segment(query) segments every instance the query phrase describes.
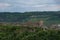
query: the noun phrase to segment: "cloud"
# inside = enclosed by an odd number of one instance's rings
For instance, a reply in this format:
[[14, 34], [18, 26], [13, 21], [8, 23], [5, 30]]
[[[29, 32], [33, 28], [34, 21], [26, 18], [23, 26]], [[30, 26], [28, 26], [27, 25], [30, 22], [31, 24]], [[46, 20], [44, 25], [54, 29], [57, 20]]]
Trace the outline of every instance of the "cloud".
[[[17, 6], [24, 7], [39, 7], [48, 6], [52, 4], [55, 5], [56, 2], [53, 0], [48, 1], [50, 0], [21, 0], [19, 1], [15, 1], [18, 3]], [[18, 6], [18, 4], [19, 4], [19, 5]]]
[[56, 9], [56, 11], [60, 10], [60, 5], [52, 5], [48, 7], [47, 8], [46, 6], [47, 10], [55, 11]]
[[[23, 11], [23, 12], [26, 11], [53, 11], [60, 10], [60, 1], [58, 0], [0, 0], [0, 11], [15, 11], [13, 12], [20, 11], [18, 12]], [[2, 8], [2, 9], [1, 10], [1, 8]]]
[[11, 6], [10, 4], [6, 3], [0, 3], [0, 8], [5, 8]]
[[50, 5], [44, 4], [46, 5], [42, 4], [44, 5], [36, 5], [32, 7], [28, 7], [28, 10], [26, 6], [26, 9], [24, 10], [29, 11], [56, 11], [60, 10], [60, 5]]

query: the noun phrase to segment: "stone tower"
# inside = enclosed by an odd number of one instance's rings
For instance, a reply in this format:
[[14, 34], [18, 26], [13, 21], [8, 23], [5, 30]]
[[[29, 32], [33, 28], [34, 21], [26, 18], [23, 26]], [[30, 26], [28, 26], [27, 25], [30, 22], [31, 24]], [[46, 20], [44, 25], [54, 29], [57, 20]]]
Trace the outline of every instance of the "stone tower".
[[43, 20], [40, 20], [39, 22], [39, 26], [43, 26], [43, 22], [44, 24]]

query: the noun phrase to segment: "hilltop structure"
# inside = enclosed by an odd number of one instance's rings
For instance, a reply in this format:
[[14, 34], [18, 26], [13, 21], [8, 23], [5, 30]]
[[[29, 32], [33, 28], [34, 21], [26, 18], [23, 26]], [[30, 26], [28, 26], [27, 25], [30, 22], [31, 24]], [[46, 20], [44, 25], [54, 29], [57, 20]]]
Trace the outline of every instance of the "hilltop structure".
[[44, 23], [43, 20], [40, 20], [39, 22], [39, 26], [43, 26]]

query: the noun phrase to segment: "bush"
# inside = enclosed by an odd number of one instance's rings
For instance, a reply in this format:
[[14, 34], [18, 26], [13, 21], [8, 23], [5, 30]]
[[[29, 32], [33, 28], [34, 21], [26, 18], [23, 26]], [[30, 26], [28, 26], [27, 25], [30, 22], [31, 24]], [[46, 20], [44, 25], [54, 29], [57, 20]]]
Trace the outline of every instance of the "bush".
[[[34, 27], [30, 27], [30, 28], [29, 27], [19, 27], [19, 26], [0, 26], [0, 40], [60, 40], [60, 31], [59, 30], [45, 30], [45, 31], [44, 30], [41, 30], [41, 28], [34, 28]], [[33, 30], [35, 30], [35, 32], [33, 32]], [[32, 30], [32, 32], [30, 30]], [[32, 30], [32, 29], [34, 29]], [[29, 28], [29, 29], [28, 29]]]

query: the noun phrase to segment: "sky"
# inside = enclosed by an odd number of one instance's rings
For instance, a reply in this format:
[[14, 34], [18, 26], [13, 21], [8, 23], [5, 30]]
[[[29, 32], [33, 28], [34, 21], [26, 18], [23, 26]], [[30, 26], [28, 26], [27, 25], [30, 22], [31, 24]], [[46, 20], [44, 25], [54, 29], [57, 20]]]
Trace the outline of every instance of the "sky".
[[34, 11], [60, 11], [60, 0], [0, 0], [0, 12], [21, 12]]

